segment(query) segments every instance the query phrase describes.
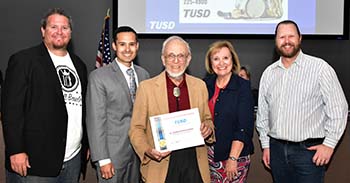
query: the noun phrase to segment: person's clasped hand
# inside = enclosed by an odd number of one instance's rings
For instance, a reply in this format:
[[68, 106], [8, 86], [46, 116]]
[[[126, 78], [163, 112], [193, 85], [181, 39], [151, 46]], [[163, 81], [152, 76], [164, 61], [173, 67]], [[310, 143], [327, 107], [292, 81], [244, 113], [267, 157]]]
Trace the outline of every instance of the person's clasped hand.
[[202, 135], [204, 139], [208, 138], [212, 133], [213, 132], [209, 125], [205, 123], [201, 123], [200, 130]]
[[168, 156], [171, 152], [172, 151], [160, 152], [155, 149], [150, 149], [152, 148], [148, 149], [145, 153], [146, 155], [152, 159], [157, 161], [161, 161], [164, 158]]

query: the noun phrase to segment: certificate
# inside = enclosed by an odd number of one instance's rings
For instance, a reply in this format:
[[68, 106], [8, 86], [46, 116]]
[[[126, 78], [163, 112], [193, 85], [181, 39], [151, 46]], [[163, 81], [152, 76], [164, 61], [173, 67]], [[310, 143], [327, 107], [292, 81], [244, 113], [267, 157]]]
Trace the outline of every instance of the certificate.
[[151, 125], [154, 142], [156, 150], [161, 152], [170, 151], [196, 146], [202, 145], [204, 144], [204, 140], [201, 134], [200, 127], [201, 123], [198, 108], [186, 110], [155, 116], [150, 117], [150, 121]]

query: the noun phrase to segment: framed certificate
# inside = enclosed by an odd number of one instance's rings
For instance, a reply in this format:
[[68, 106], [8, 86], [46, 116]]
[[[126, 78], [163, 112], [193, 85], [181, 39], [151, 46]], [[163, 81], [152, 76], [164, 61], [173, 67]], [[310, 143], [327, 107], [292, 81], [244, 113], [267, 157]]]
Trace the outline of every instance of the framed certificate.
[[198, 108], [192, 108], [194, 109], [185, 110], [166, 114], [154, 116], [150, 117], [150, 120], [155, 147], [159, 152], [171, 151], [202, 145], [204, 144], [204, 140], [201, 134], [200, 129], [201, 123]]

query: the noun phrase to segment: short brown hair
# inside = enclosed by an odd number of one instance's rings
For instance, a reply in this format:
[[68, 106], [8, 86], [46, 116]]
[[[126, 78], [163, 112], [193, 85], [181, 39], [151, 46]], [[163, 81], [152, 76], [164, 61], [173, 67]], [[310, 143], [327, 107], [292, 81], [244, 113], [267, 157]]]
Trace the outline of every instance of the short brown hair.
[[72, 31], [73, 27], [73, 22], [71, 16], [66, 13], [63, 9], [59, 8], [51, 8], [53, 9], [49, 9], [46, 14], [45, 14], [41, 20], [41, 27], [44, 29], [46, 29], [46, 27], [49, 15], [50, 16], [56, 14], [64, 16], [68, 19], [70, 28]]

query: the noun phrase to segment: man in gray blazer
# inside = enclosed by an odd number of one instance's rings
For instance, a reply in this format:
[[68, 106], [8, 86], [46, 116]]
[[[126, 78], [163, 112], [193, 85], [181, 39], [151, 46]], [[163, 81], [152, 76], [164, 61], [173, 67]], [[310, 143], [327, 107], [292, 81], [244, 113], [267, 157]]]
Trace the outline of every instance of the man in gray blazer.
[[[139, 46], [136, 33], [131, 27], [124, 26], [117, 28], [113, 35], [114, 40], [112, 46], [116, 54], [115, 60], [110, 64], [92, 71], [89, 77], [87, 96], [87, 128], [90, 147], [91, 157], [97, 168], [98, 178], [99, 182], [121, 183], [128, 182], [134, 183], [139, 182], [140, 175], [139, 170], [139, 160], [134, 151], [131, 145], [128, 137], [128, 133], [133, 107], [133, 103], [135, 92], [131, 90], [137, 88], [137, 83], [149, 78], [149, 73], [144, 69], [134, 64], [133, 61], [136, 57]], [[129, 76], [129, 70], [134, 73]]]

